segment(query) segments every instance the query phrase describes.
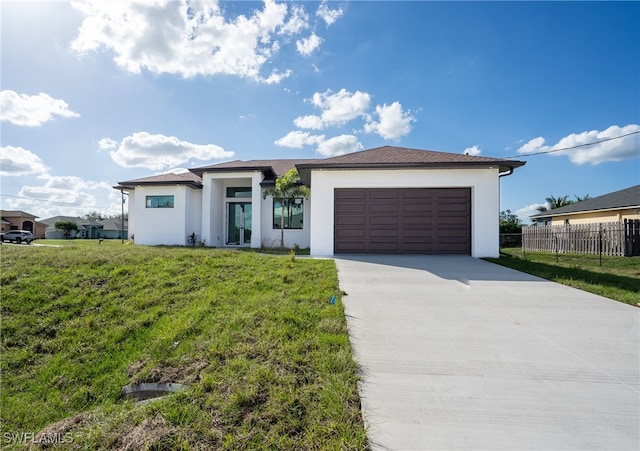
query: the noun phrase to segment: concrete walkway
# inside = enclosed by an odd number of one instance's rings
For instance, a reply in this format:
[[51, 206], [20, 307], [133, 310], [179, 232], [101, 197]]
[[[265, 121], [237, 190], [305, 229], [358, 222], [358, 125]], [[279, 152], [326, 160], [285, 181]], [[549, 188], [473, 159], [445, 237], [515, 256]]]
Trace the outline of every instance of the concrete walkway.
[[640, 450], [640, 309], [469, 257], [437, 256], [341, 256], [336, 259], [341, 289], [347, 293], [343, 298], [352, 345], [363, 374], [360, 389], [365, 422], [373, 450], [532, 450]]

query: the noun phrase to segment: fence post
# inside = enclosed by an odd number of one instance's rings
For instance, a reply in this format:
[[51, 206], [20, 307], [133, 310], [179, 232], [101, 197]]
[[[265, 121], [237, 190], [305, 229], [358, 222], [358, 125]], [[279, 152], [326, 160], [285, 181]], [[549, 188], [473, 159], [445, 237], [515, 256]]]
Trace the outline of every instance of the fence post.
[[602, 266], [602, 223], [599, 223], [598, 227], [599, 229], [599, 266]]

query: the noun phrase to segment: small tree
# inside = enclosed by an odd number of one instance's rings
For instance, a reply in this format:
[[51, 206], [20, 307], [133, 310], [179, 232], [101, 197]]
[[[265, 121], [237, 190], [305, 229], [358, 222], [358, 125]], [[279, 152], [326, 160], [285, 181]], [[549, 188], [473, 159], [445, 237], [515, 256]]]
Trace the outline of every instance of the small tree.
[[500, 220], [499, 229], [500, 233], [521, 233], [522, 229], [522, 224], [519, 218], [514, 214], [512, 214], [510, 210], [500, 211]]
[[78, 227], [76, 223], [72, 221], [59, 221], [54, 224], [55, 229], [64, 231], [64, 235], [66, 240], [70, 237], [70, 233], [72, 230], [77, 231]]
[[299, 175], [296, 168], [290, 170], [282, 176], [277, 178], [275, 182], [275, 186], [264, 190], [263, 194], [263, 198], [270, 196], [279, 201], [282, 208], [282, 212], [280, 220], [280, 248], [286, 247], [284, 246], [285, 205], [294, 205], [295, 198], [308, 198], [310, 194], [309, 189], [298, 181]]
[[84, 218], [91, 221], [96, 222], [106, 219], [107, 218], [100, 213], [100, 212], [93, 210], [84, 216]]

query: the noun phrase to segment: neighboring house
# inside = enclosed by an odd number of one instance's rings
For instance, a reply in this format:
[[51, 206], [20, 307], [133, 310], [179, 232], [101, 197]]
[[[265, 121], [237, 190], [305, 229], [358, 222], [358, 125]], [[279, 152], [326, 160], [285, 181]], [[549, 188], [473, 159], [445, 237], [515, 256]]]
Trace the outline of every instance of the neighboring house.
[[[129, 229], [137, 244], [158, 245], [186, 245], [191, 234], [207, 246], [226, 247], [274, 247], [279, 245], [281, 214], [286, 216], [285, 246], [310, 247], [311, 255], [326, 256], [343, 253], [390, 253], [461, 254], [482, 257], [499, 255], [499, 219], [500, 177], [510, 174], [525, 162], [475, 156], [386, 146], [326, 159], [234, 161], [195, 168], [183, 174], [166, 174], [121, 182], [115, 188], [129, 194]], [[275, 199], [263, 197], [263, 188], [273, 186], [275, 179], [294, 167], [298, 169], [301, 182], [310, 188], [311, 196], [283, 206]]]
[[37, 216], [22, 211], [10, 210], [0, 210], [1, 228], [3, 232], [11, 230], [26, 230], [32, 232], [37, 238], [41, 239], [45, 237], [45, 232], [46, 226], [43, 222], [36, 221]]
[[640, 184], [632, 187], [578, 202], [531, 216], [532, 221], [542, 225], [557, 225], [614, 222], [626, 220], [640, 220]]
[[[51, 239], [65, 239], [65, 232], [55, 228], [55, 224], [59, 222], [74, 222], [79, 228], [75, 231], [71, 231], [69, 238], [84, 239], [90, 239], [107, 238], [120, 239], [123, 237], [121, 221], [116, 219], [109, 219], [98, 221], [92, 221], [81, 217], [63, 216], [56, 216], [41, 221], [47, 226], [46, 231], [46, 238]], [[124, 239], [127, 239], [127, 220], [124, 223]]]
[[105, 219], [97, 222], [103, 227], [98, 230], [98, 238], [111, 239], [128, 239], [128, 221], [114, 218]]

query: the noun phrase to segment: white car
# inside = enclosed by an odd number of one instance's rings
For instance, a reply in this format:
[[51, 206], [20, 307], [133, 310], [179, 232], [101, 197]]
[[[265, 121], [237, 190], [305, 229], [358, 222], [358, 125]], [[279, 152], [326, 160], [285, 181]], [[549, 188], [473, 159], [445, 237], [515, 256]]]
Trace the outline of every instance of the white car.
[[10, 241], [14, 241], [18, 244], [25, 242], [29, 244], [36, 239], [32, 232], [23, 230], [13, 230], [0, 234], [0, 242]]

